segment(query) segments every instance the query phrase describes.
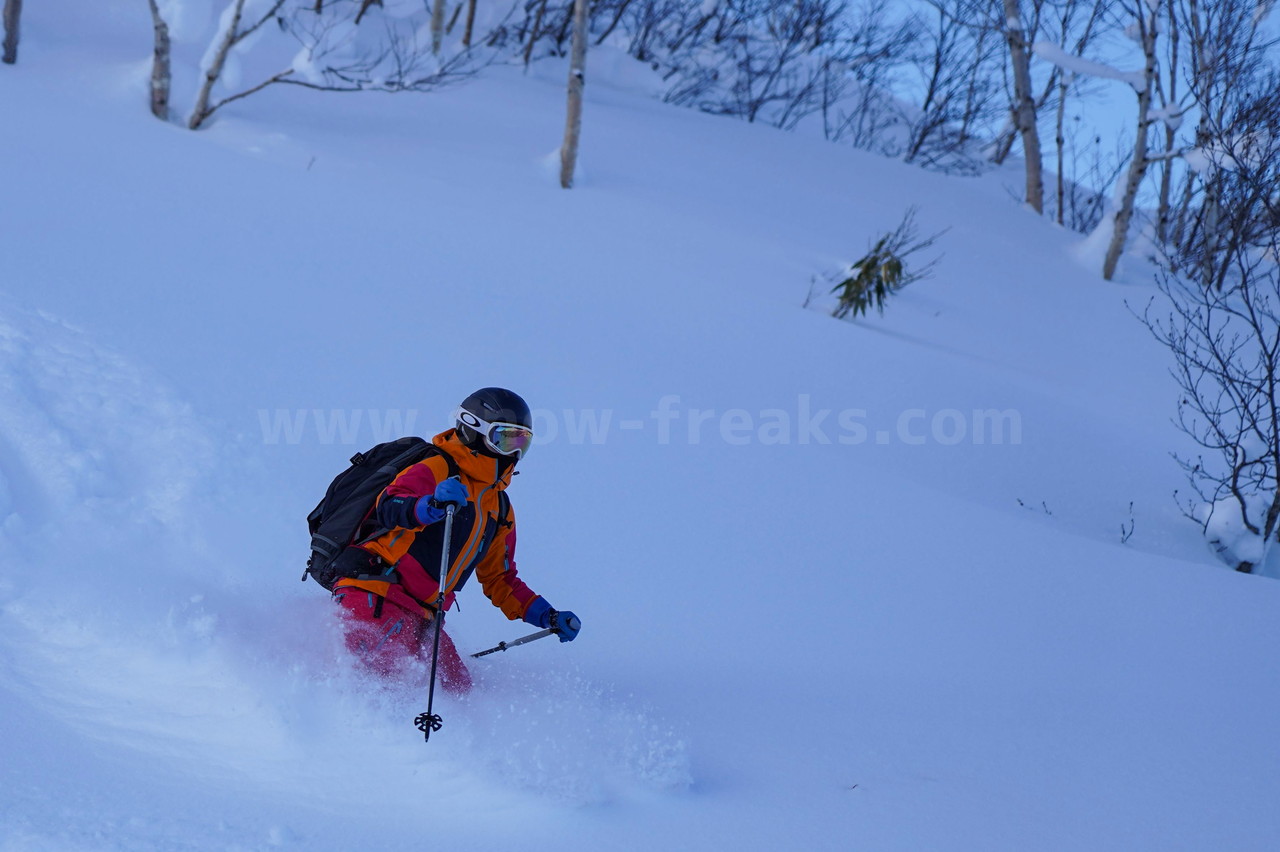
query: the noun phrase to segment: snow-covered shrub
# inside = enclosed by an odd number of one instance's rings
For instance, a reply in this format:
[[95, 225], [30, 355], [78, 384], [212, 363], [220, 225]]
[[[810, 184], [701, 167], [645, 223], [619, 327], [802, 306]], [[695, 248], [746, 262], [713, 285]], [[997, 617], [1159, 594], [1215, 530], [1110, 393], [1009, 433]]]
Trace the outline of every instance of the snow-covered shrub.
[[1267, 249], [1238, 252], [1224, 286], [1204, 286], [1167, 271], [1160, 275], [1160, 289], [1166, 299], [1168, 314], [1150, 304], [1144, 316], [1148, 328], [1172, 353], [1179, 390], [1177, 425], [1201, 450], [1194, 456], [1176, 455], [1197, 498], [1184, 502], [1184, 514], [1201, 525], [1218, 556], [1237, 570], [1250, 573], [1266, 562], [1280, 536], [1280, 262], [1280, 233], [1274, 231]]
[[1231, 108], [1201, 121], [1197, 149], [1189, 154], [1193, 171], [1184, 187], [1186, 193], [1173, 218], [1159, 281], [1168, 311], [1149, 305], [1143, 317], [1149, 329], [1171, 352], [1179, 385], [1178, 426], [1202, 450], [1195, 457], [1178, 457], [1197, 498], [1184, 504], [1184, 513], [1201, 525], [1215, 550], [1229, 564], [1241, 571], [1263, 570], [1280, 577], [1280, 551], [1271, 547], [1280, 537], [1280, 198], [1275, 190], [1280, 180], [1280, 75], [1273, 71], [1239, 78], [1249, 85], [1232, 94]]

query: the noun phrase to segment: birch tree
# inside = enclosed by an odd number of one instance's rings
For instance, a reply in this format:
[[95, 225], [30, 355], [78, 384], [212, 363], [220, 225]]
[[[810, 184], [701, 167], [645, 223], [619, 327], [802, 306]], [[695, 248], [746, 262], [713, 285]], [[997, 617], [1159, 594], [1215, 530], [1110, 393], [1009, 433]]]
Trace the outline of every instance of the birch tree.
[[477, 7], [477, 0], [467, 0], [466, 12], [462, 45], [465, 50], [471, 47]]
[[1100, 227], [1111, 227], [1102, 272], [1105, 279], [1112, 280], [1126, 244], [1135, 209], [1137, 195], [1152, 162], [1149, 137], [1151, 126], [1157, 119], [1152, 108], [1159, 78], [1158, 36], [1167, 23], [1162, 17], [1160, 0], [1135, 0], [1119, 4], [1125, 33], [1139, 46], [1143, 60], [1142, 70], [1127, 73], [1108, 65], [1069, 54], [1056, 44], [1041, 41], [1034, 46], [1037, 55], [1059, 66], [1063, 71], [1122, 81], [1133, 89], [1137, 98], [1135, 138], [1122, 186], [1118, 188], [1110, 216], [1104, 219]]
[[254, 93], [271, 84], [287, 77], [293, 73], [292, 68], [286, 69], [251, 89], [223, 98], [217, 102], [212, 101], [212, 93], [222, 74], [232, 50], [276, 17], [286, 0], [271, 0], [268, 8], [261, 16], [246, 23], [244, 19], [247, 0], [231, 0], [231, 4], [224, 13], [224, 24], [204, 73], [194, 106], [188, 121], [188, 127], [193, 130], [199, 129], [216, 110], [229, 103]]
[[431, 30], [432, 54], [438, 56], [441, 49], [443, 37], [446, 0], [433, 0], [431, 16]]
[[1025, 165], [1025, 183], [1026, 203], [1038, 213], [1043, 213], [1043, 190], [1042, 157], [1038, 125], [1038, 111], [1032, 91], [1030, 63], [1031, 54], [1024, 30], [1019, 0], [1003, 0], [1005, 19], [1005, 33], [1009, 48], [1014, 87], [1012, 113], [1016, 127], [1022, 139]]
[[1176, 0], [1164, 0], [1168, 8], [1167, 19], [1171, 23], [1166, 41], [1169, 73], [1161, 94], [1162, 100], [1160, 109], [1164, 118], [1165, 156], [1161, 164], [1160, 184], [1156, 217], [1156, 238], [1162, 244], [1167, 241], [1171, 211], [1171, 199], [1177, 162], [1173, 153], [1178, 145], [1178, 135], [1185, 106], [1181, 101], [1179, 82], [1181, 67], [1182, 32], [1176, 18]]
[[155, 0], [148, 0], [153, 21], [154, 35], [154, 45], [152, 71], [150, 81], [150, 106], [152, 114], [158, 118], [167, 121], [169, 117], [169, 104], [171, 85], [171, 42], [168, 27]]
[[1143, 0], [1137, 6], [1123, 6], [1133, 13], [1134, 19], [1131, 31], [1135, 40], [1141, 47], [1144, 63], [1142, 73], [1132, 81], [1137, 97], [1137, 108], [1134, 147], [1123, 190], [1118, 200], [1111, 237], [1103, 264], [1103, 277], [1107, 280], [1113, 279], [1127, 240], [1137, 195], [1151, 162], [1148, 157], [1149, 131], [1152, 123], [1151, 109], [1158, 69], [1157, 40], [1161, 24], [1160, 3]]
[[564, 189], [572, 188], [581, 132], [583, 97], [585, 82], [585, 65], [588, 39], [587, 24], [588, 0], [575, 0], [574, 7], [573, 30], [568, 88], [566, 125], [564, 139], [561, 149], [561, 160], [560, 183]]
[[3, 10], [3, 23], [5, 34], [3, 45], [2, 61], [7, 64], [16, 64], [20, 33], [20, 18], [22, 10], [23, 0], [5, 0]]

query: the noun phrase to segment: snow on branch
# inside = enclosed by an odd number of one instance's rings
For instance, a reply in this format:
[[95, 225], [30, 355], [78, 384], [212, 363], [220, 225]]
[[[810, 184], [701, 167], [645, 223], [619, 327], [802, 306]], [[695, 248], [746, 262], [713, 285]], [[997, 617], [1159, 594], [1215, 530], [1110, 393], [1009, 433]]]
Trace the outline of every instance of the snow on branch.
[[1143, 70], [1126, 72], [1109, 65], [1070, 54], [1054, 43], [1039, 40], [1033, 46], [1033, 52], [1039, 57], [1070, 73], [1098, 78], [1115, 80], [1128, 84], [1137, 92], [1142, 92], [1146, 86], [1146, 79]]

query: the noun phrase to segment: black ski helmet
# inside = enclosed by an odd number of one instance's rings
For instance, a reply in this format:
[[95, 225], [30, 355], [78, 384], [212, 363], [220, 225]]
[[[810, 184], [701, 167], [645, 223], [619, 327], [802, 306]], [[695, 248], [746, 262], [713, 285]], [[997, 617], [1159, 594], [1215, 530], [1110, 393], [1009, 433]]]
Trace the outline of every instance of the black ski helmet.
[[487, 387], [476, 391], [463, 400], [457, 413], [456, 431], [461, 441], [470, 449], [491, 456], [500, 456], [482, 434], [461, 420], [464, 411], [481, 420], [490, 423], [509, 423], [532, 429], [532, 413], [524, 399], [512, 391], [496, 387]]

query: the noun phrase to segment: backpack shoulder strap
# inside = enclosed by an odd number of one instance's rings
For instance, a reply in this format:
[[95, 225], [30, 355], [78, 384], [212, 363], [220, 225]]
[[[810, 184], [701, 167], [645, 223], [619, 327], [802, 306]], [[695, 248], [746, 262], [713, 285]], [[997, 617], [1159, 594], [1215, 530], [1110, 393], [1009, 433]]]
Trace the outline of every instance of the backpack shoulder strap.
[[[390, 463], [391, 465], [400, 464], [398, 468], [392, 472], [392, 479], [413, 465], [424, 462], [433, 457], [443, 458], [447, 466], [447, 476], [454, 477], [459, 475], [459, 468], [457, 463], [451, 455], [434, 444], [430, 444], [415, 451], [418, 455], [415, 459], [411, 453]], [[414, 459], [410, 463], [403, 463], [410, 458]]]
[[[395, 477], [403, 470], [436, 454], [440, 454], [440, 450], [432, 444], [423, 445], [417, 444], [410, 447], [392, 459], [385, 463], [383, 467], [379, 468], [375, 475]], [[361, 453], [352, 458], [352, 464], [362, 463], [365, 459]]]

